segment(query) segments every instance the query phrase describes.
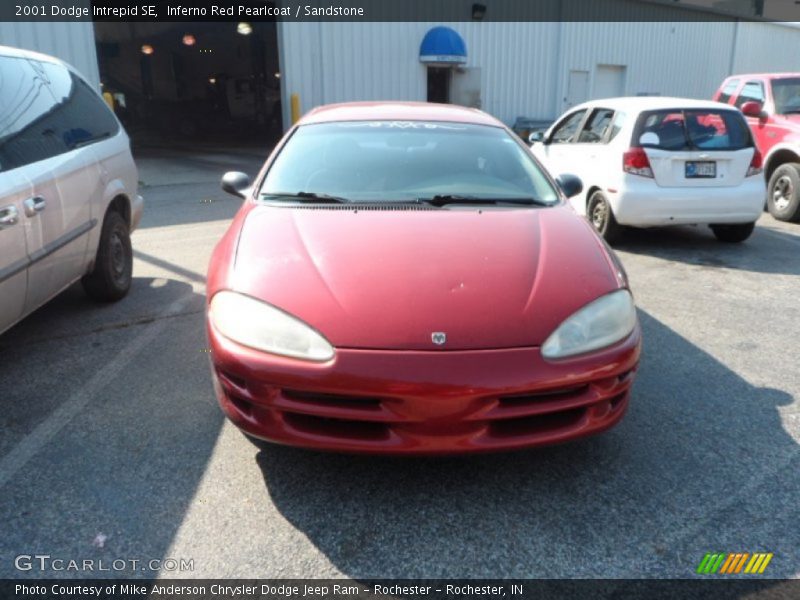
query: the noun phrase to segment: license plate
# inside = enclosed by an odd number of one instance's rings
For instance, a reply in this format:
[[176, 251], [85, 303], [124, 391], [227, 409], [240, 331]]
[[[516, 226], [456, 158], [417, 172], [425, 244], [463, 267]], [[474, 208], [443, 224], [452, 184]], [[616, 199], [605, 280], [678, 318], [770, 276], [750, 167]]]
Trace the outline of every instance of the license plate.
[[685, 164], [685, 178], [716, 178], [716, 162], [712, 161], [687, 161]]

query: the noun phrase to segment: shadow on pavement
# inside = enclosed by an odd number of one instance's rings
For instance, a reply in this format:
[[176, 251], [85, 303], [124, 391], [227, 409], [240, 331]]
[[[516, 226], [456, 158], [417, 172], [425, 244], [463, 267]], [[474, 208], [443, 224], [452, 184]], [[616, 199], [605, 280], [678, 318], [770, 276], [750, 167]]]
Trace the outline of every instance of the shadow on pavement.
[[142, 230], [231, 219], [243, 201], [220, 190], [220, 180], [226, 171], [244, 171], [255, 179], [271, 149], [267, 147], [257, 149], [219, 146], [199, 146], [178, 148], [149, 148], [136, 151], [135, 158], [139, 172], [140, 192], [145, 201], [143, 217], [140, 226]]
[[761, 273], [800, 274], [800, 262], [796, 260], [800, 242], [800, 227], [796, 236], [770, 228], [757, 227], [751, 237], [743, 243], [720, 243], [707, 226], [687, 226], [641, 229], [629, 228], [614, 246], [614, 250], [655, 257], [703, 267], [716, 268], [720, 267]]
[[778, 408], [792, 402], [791, 396], [779, 390], [754, 387], [724, 365], [646, 313], [641, 313], [645, 350], [628, 415], [617, 428], [598, 437], [567, 445], [511, 454], [450, 458], [394, 459], [323, 454], [264, 444], [257, 457], [268, 493], [281, 514], [297, 528], [345, 575], [358, 578], [373, 577], [651, 577], [690, 578], [706, 552], [775, 552], [768, 577], [789, 577], [800, 569], [800, 533], [797, 528], [800, 456], [797, 442], [784, 429]]
[[[0, 538], [0, 577], [153, 577], [155, 573], [127, 563], [123, 571], [15, 570], [13, 556], [45, 554], [55, 559], [104, 561], [107, 568], [115, 561], [164, 559], [189, 507], [214, 449], [223, 422], [208, 381], [208, 362], [202, 312], [204, 299], [185, 282], [136, 278], [131, 294], [137, 301], [98, 306], [81, 295], [79, 288], [67, 291], [2, 337], [3, 373], [14, 377], [14, 384], [0, 396], [0, 479], [8, 479], [0, 488], [0, 520], [4, 534]], [[32, 440], [40, 445], [23, 465], [13, 458]], [[99, 535], [106, 536], [102, 544], [96, 543]]]

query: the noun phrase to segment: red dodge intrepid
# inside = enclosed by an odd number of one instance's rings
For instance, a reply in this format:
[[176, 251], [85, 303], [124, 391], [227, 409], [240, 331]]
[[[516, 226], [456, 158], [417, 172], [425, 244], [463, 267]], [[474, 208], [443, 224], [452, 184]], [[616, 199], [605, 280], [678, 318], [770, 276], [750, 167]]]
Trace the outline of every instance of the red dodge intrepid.
[[337, 451], [394, 454], [435, 454], [517, 449], [566, 441], [601, 432], [616, 424], [624, 415], [640, 353], [640, 329], [623, 268], [585, 220], [574, 213], [565, 198], [581, 192], [582, 182], [568, 174], [553, 180], [514, 134], [500, 122], [480, 111], [446, 105], [410, 103], [353, 103], [315, 108], [284, 136], [253, 183], [244, 173], [226, 173], [222, 188], [246, 199], [215, 251], [209, 268], [207, 318], [214, 383], [221, 407], [232, 422], [251, 436], [290, 445]]

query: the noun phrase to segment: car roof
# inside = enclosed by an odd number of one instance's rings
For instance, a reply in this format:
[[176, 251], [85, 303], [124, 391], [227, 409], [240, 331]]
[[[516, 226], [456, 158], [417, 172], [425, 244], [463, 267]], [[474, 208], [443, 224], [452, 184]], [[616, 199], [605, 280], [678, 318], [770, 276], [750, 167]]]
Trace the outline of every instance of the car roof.
[[751, 73], [731, 75], [724, 80], [727, 81], [733, 79], [764, 78], [767, 79], [772, 79], [790, 77], [800, 78], [800, 72], [776, 72], [772, 73]]
[[433, 121], [466, 123], [499, 127], [505, 127], [499, 120], [479, 110], [456, 105], [418, 102], [382, 101], [378, 102], [352, 102], [319, 106], [313, 109], [300, 119], [298, 125], [317, 123], [352, 121]]
[[619, 97], [591, 101], [575, 106], [574, 109], [601, 107], [630, 112], [638, 112], [663, 109], [717, 109], [736, 110], [730, 105], [713, 101], [674, 97], [650, 96], [636, 96], [634, 97]]
[[52, 56], [33, 51], [0, 45], [0, 56], [4, 56], [16, 58], [22, 58], [58, 64], [69, 67], [69, 65], [58, 59]]

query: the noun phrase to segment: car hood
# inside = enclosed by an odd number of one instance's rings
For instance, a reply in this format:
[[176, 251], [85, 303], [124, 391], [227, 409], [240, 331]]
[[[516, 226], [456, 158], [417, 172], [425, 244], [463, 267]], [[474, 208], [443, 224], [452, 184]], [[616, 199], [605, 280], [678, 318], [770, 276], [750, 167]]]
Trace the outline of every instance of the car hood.
[[[260, 299], [291, 313], [319, 331], [336, 347], [405, 350], [458, 350], [539, 346], [566, 317], [595, 298], [622, 286], [622, 275], [616, 270], [603, 245], [585, 221], [566, 206], [520, 209], [444, 209], [440, 210], [332, 207], [254, 207], [244, 220], [229, 283], [234, 290]], [[438, 346], [431, 341], [433, 332], [445, 333], [446, 343]]]

